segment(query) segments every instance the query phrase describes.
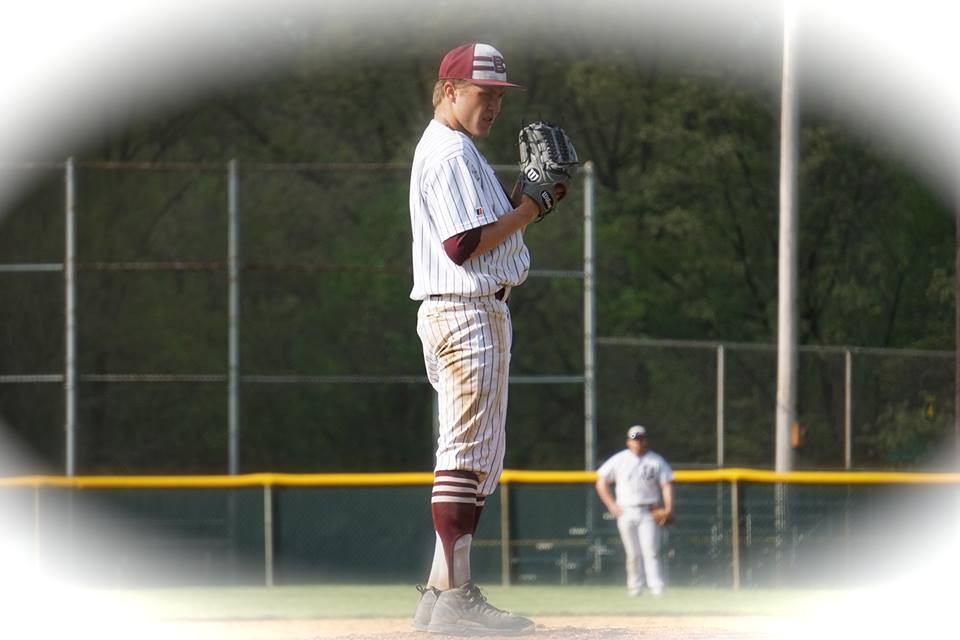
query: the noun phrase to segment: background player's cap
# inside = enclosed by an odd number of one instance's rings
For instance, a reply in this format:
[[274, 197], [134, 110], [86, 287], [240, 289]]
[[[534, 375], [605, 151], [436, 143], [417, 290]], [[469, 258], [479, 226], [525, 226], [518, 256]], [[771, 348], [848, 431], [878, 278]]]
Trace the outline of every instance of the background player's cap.
[[628, 439], [640, 439], [646, 437], [646, 431], [644, 427], [640, 425], [633, 425], [628, 431], [627, 435]]
[[456, 79], [462, 79], [481, 86], [493, 86], [522, 89], [522, 86], [507, 81], [506, 64], [501, 53], [491, 45], [479, 43], [469, 43], [460, 46], [448, 52], [444, 57], [440, 65], [438, 76], [439, 80]]

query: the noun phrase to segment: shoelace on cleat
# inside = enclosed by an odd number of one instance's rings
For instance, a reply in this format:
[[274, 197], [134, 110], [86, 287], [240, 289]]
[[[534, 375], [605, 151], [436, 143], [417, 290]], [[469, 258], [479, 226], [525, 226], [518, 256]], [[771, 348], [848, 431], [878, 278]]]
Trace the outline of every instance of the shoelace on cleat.
[[471, 607], [491, 611], [500, 616], [513, 616], [508, 612], [500, 609], [490, 604], [477, 585], [472, 585], [467, 592]]

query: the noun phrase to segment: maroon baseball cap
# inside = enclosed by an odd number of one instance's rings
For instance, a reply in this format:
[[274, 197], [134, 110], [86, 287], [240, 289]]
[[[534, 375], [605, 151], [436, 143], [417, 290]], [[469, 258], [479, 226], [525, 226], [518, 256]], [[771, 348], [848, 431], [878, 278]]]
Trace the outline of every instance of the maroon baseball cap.
[[445, 55], [440, 65], [438, 76], [439, 80], [456, 79], [462, 79], [481, 86], [493, 86], [523, 89], [521, 85], [507, 82], [506, 65], [502, 54], [491, 45], [479, 43], [467, 43], [452, 50]]

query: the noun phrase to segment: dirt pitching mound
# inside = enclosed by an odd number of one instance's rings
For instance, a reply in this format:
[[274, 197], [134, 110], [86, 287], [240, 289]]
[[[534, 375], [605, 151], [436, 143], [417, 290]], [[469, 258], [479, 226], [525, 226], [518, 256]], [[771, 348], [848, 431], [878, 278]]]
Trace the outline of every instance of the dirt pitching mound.
[[[785, 621], [761, 617], [632, 617], [533, 617], [537, 625], [535, 633], [522, 637], [534, 640], [615, 640], [638, 639], [677, 640], [760, 640], [780, 637], [786, 627]], [[247, 621], [179, 621], [166, 623], [172, 637], [194, 640], [458, 640], [455, 636], [411, 631], [409, 618], [398, 619], [251, 620]], [[517, 636], [483, 636], [491, 640], [505, 640]]]

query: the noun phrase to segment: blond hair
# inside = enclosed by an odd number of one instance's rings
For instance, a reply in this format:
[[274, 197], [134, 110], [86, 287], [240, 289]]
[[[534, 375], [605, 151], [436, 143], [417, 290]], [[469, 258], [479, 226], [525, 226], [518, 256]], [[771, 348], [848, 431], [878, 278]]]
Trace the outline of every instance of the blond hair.
[[432, 105], [435, 110], [443, 100], [444, 95], [443, 92], [443, 87], [446, 82], [451, 82], [456, 90], [459, 90], [463, 85], [471, 84], [467, 81], [462, 79], [439, 79], [435, 84], [433, 91]]

